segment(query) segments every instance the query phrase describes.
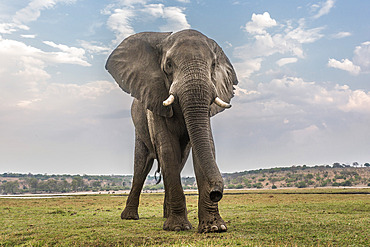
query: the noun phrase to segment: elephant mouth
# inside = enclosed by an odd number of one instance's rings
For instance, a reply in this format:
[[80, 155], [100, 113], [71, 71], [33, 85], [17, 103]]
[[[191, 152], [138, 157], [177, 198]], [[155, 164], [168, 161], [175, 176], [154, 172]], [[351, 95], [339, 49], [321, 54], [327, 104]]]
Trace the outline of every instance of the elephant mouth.
[[[217, 96], [216, 96], [212, 102], [219, 106], [226, 109], [231, 108], [232, 105], [228, 103], [225, 102]], [[167, 99], [163, 101], [163, 105], [166, 106], [170, 106], [175, 100], [175, 96], [172, 92]]]

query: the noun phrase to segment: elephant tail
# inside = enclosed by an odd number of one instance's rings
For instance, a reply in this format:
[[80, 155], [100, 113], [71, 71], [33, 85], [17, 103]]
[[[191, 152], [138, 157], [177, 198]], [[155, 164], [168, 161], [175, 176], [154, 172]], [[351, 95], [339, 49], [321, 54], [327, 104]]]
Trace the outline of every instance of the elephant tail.
[[[162, 176], [160, 170], [160, 165], [158, 161], [158, 166], [156, 171], [154, 175], [154, 177], [157, 185], [158, 184], [162, 181], [161, 180]], [[159, 174], [159, 177], [157, 177], [157, 174]]]

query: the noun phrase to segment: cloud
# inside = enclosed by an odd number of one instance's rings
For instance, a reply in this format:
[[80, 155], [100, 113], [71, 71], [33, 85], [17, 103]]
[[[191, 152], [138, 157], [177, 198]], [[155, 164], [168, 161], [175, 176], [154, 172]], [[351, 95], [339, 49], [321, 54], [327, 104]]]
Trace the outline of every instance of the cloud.
[[36, 35], [28, 34], [27, 35], [25, 34], [20, 36], [24, 38], [32, 39], [36, 38]]
[[41, 11], [45, 9], [49, 9], [55, 6], [56, 4], [61, 3], [72, 3], [76, 1], [74, 0], [51, 0], [47, 1], [43, 0], [32, 0], [26, 7], [16, 12], [15, 16], [13, 17], [13, 21], [18, 24], [27, 23], [37, 20], [40, 16], [41, 15]]
[[[326, 87], [315, 82], [308, 82], [298, 77], [288, 77], [286, 76], [280, 79], [274, 79], [267, 83], [259, 83], [257, 87], [257, 94], [262, 96], [255, 101], [260, 103], [263, 102], [266, 106], [273, 107], [273, 106], [267, 102], [281, 102], [278, 104], [288, 106], [285, 113], [281, 112], [282, 115], [290, 115], [292, 107], [296, 109], [292, 112], [302, 112], [313, 114], [316, 110], [320, 109], [324, 111], [334, 113], [335, 111], [350, 112], [356, 112], [370, 115], [370, 108], [368, 107], [370, 103], [370, 93], [363, 90], [351, 90], [348, 85], [340, 86], [337, 84], [333, 87]], [[245, 94], [239, 94], [239, 96], [250, 97]]]
[[83, 48], [90, 53], [95, 54], [109, 54], [109, 53], [112, 49], [109, 47], [107, 47], [97, 43], [98, 42], [90, 42], [82, 40], [81, 39], [80, 43], [82, 47]]
[[368, 42], [363, 42], [361, 45], [357, 46], [356, 47], [354, 51], [353, 63], [361, 67], [361, 72], [368, 73], [370, 73], [370, 41], [366, 41]]
[[[19, 30], [29, 30], [28, 23], [35, 21], [40, 17], [41, 11], [46, 9], [50, 9], [57, 5], [58, 3], [62, 3], [67, 4], [73, 3], [77, 0], [51, 0], [47, 1], [43, 0], [31, 0], [27, 6], [17, 11], [13, 17], [9, 18], [8, 22], [0, 23], [0, 33], [6, 34], [10, 34], [15, 32]], [[31, 36], [27, 37], [24, 38], [32, 38]], [[26, 35], [21, 35], [24, 36]]]
[[91, 65], [85, 60], [84, 54], [84, 50], [80, 48], [71, 47], [54, 43], [49, 41], [45, 41], [46, 44], [59, 50], [55, 52], [46, 52], [42, 50], [25, 44], [19, 41], [4, 39], [0, 39], [0, 77], [2, 78], [2, 82], [0, 85], [0, 97], [5, 105], [17, 105], [20, 101], [22, 105], [29, 105], [25, 102], [34, 102], [33, 100], [39, 98], [39, 93], [44, 90], [47, 83], [51, 76], [47, 71], [47, 67], [59, 64], [73, 64], [83, 66], [87, 66]]
[[[266, 82], [256, 83], [253, 90], [238, 89], [233, 101], [233, 107], [231, 111], [225, 111], [222, 116], [218, 116], [212, 121], [215, 138], [222, 141], [215, 142], [220, 150], [225, 149], [230, 145], [239, 151], [231, 151], [219, 157], [218, 162], [221, 169], [229, 169], [221, 166], [238, 155], [241, 150], [237, 148], [243, 146], [243, 155], [248, 158], [248, 169], [252, 169], [253, 163], [257, 169], [263, 165], [272, 166], [299, 163], [308, 165], [335, 161], [329, 159], [346, 160], [355, 157], [367, 158], [360, 153], [366, 153], [369, 147], [368, 142], [370, 135], [368, 131], [368, 123], [370, 119], [370, 92], [363, 90], [353, 90], [350, 86], [327, 83], [323, 84], [313, 81], [308, 81], [298, 77], [283, 76]], [[351, 140], [355, 140], [358, 145], [354, 146]]]
[[341, 59], [341, 61], [335, 60], [337, 59], [330, 58], [327, 65], [330, 67], [340, 69], [346, 71], [347, 71], [353, 75], [357, 75], [361, 73], [370, 73], [370, 41], [366, 41], [368, 42], [364, 42], [360, 45], [355, 47], [353, 59], [353, 61], [350, 60], [346, 58], [345, 59]]
[[188, 29], [192, 26], [187, 22], [186, 16], [183, 12], [184, 9], [176, 7], [165, 7], [164, 10], [163, 15], [164, 13], [163, 18], [166, 19], [166, 24], [160, 27], [161, 32], [162, 31], [172, 31], [174, 32], [179, 31], [184, 29]]
[[[287, 39], [290, 39], [295, 40], [301, 44], [310, 43], [312, 43], [320, 39], [324, 36], [321, 32], [324, 28], [323, 27], [319, 27], [310, 29], [306, 29], [305, 26], [305, 21], [304, 19], [300, 19], [299, 21], [299, 25], [296, 29], [290, 26], [286, 29], [288, 32], [286, 36]], [[288, 29], [293, 29], [291, 30]]]
[[299, 58], [304, 58], [304, 53], [302, 45], [315, 42], [323, 37], [322, 31], [324, 27], [307, 28], [304, 19], [300, 19], [298, 22], [288, 21], [284, 24], [278, 22], [270, 17], [269, 13], [265, 12], [264, 14], [253, 14], [251, 20], [245, 26], [244, 30], [251, 35], [253, 41], [239, 47], [235, 47], [233, 55], [239, 60], [235, 65], [240, 79], [245, 79], [255, 72], [260, 70], [263, 60], [267, 57], [277, 54], [294, 56], [288, 59], [282, 58], [276, 62], [280, 67], [288, 63], [297, 62]]
[[114, 32], [116, 36], [115, 43], [119, 43], [120, 42], [125, 38], [135, 33], [134, 29], [130, 23], [131, 18], [135, 16], [135, 12], [132, 9], [128, 8], [125, 8], [121, 9], [115, 9], [112, 14], [108, 17], [107, 24], [108, 28]]
[[351, 36], [353, 34], [349, 32], [339, 32], [331, 36], [335, 39], [339, 39]]
[[69, 47], [65, 45], [61, 44], [55, 44], [54, 42], [48, 41], [44, 41], [43, 43], [54, 48], [56, 48], [62, 52], [51, 52], [47, 53], [43, 52], [44, 55], [45, 53], [45, 59], [52, 62], [56, 63], [71, 64], [75, 64], [83, 66], [91, 66], [91, 64], [86, 61], [85, 52], [85, 50], [81, 48], [73, 47]]
[[117, 5], [108, 5], [106, 9], [101, 13], [109, 15], [107, 22], [108, 28], [114, 32], [116, 36], [114, 43], [119, 43], [125, 38], [135, 33], [135, 31], [132, 26], [134, 22], [139, 20], [145, 22], [150, 21], [152, 22], [158, 20], [166, 22], [162, 25], [159, 25], [159, 31], [170, 31], [175, 32], [184, 29], [189, 29], [191, 26], [187, 21], [184, 8], [172, 6], [166, 6], [163, 4], [146, 4], [146, 1], [124, 1]]
[[165, 24], [159, 27], [160, 31], [167, 32], [165, 31], [170, 31], [174, 32], [190, 28], [190, 26], [187, 21], [186, 16], [183, 12], [185, 10], [184, 8], [174, 7], [166, 7], [162, 4], [149, 4], [151, 5], [147, 5], [141, 10], [145, 13], [147, 13], [156, 18], [160, 18], [165, 20], [166, 22]]
[[295, 63], [299, 60], [296, 58], [292, 57], [290, 58], [284, 58], [280, 59], [275, 63], [278, 64], [280, 67], [290, 63]]
[[354, 75], [358, 75], [360, 73], [361, 69], [359, 66], [353, 64], [353, 62], [347, 59], [343, 59], [340, 61], [330, 58], [327, 65], [330, 67], [339, 69], [347, 71]]
[[277, 25], [277, 22], [273, 19], [271, 19], [270, 15], [268, 12], [264, 12], [262, 15], [253, 13], [252, 16], [251, 21], [249, 22], [245, 25], [245, 29], [248, 33], [253, 34], [266, 34], [266, 29]]
[[326, 2], [322, 3], [321, 2], [321, 6], [316, 5], [312, 5], [316, 8], [317, 7], [321, 7], [318, 11], [318, 13], [312, 17], [315, 19], [317, 19], [324, 15], [327, 15], [334, 6], [335, 1], [333, 0], [327, 0]]

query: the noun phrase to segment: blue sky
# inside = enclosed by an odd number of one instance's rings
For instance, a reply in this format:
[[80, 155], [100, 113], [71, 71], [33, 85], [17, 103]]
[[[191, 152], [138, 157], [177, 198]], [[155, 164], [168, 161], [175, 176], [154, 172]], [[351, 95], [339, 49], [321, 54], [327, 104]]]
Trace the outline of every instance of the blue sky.
[[[189, 0], [167, 1], [133, 0], [102, 1], [92, 0], [39, 0], [23, 1], [3, 0], [0, 6], [0, 172], [96, 174], [132, 174], [134, 131], [130, 117], [131, 97], [119, 89], [104, 67], [108, 55], [126, 36], [143, 31], [177, 31], [189, 28], [196, 29], [218, 42], [233, 63], [239, 79], [232, 108], [212, 118], [219, 167], [223, 173], [277, 166], [305, 165], [360, 162], [370, 162], [370, 37], [369, 2], [357, 0], [289, 1], [221, 1]], [[192, 175], [191, 164], [187, 164], [183, 175]]]

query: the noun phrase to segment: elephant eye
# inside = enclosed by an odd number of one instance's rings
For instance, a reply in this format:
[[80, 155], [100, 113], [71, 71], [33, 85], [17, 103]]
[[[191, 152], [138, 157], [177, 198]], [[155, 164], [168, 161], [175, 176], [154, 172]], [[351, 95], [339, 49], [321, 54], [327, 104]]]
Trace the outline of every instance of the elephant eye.
[[166, 62], [165, 71], [167, 74], [171, 74], [172, 72], [173, 64], [172, 66], [172, 62], [169, 58]]
[[167, 68], [172, 68], [172, 64], [171, 60], [167, 60], [167, 64], [166, 62]]
[[211, 69], [214, 70], [216, 66], [216, 62], [214, 60], [211, 65]]

